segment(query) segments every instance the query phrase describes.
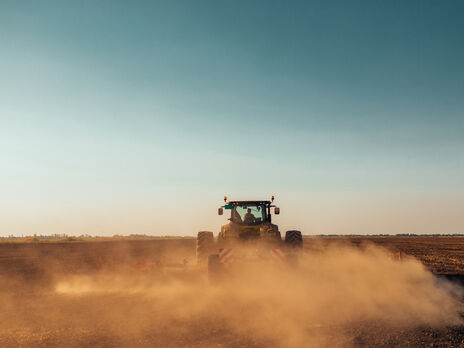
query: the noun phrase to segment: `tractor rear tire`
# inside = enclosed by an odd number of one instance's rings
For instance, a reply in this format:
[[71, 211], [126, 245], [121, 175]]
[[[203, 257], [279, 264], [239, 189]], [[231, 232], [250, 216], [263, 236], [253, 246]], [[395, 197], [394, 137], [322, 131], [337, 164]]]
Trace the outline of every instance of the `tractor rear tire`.
[[214, 255], [209, 255], [208, 260], [208, 279], [211, 284], [217, 284], [222, 279], [224, 266], [220, 261], [219, 254], [212, 254]]
[[196, 248], [197, 264], [204, 264], [207, 262], [209, 255], [213, 252], [214, 248], [214, 237], [213, 232], [205, 231], [201, 231], [197, 233]]
[[285, 243], [287, 247], [294, 248], [302, 248], [303, 246], [303, 241], [302, 234], [300, 231], [292, 230], [291, 230], [286, 232], [285, 239]]

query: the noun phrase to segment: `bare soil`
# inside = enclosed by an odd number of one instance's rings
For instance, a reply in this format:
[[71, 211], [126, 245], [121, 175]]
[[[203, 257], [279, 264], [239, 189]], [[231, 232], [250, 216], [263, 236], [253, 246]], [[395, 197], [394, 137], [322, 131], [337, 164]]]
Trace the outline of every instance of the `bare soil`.
[[[265, 308], [258, 297], [224, 306], [232, 301], [231, 293], [217, 295], [214, 289], [210, 291], [205, 272], [195, 267], [195, 238], [176, 239], [113, 241], [75, 241], [44, 243], [0, 243], [0, 347], [183, 347], [301, 347], [464, 347], [464, 326], [458, 325], [388, 325], [381, 319], [364, 321], [356, 319], [340, 325], [314, 325], [308, 322], [297, 329], [304, 330], [305, 344], [288, 333], [285, 314], [279, 313], [279, 320], [273, 323], [274, 317], [266, 319]], [[333, 237], [329, 238], [305, 238], [305, 253], [323, 253], [330, 245], [339, 244], [362, 248], [367, 244], [374, 244], [389, 251], [394, 258], [401, 252], [403, 258], [413, 257], [419, 260], [435, 275], [445, 274], [459, 282], [464, 274], [464, 237]], [[266, 320], [266, 330], [260, 325], [254, 326], [254, 315], [257, 320]], [[204, 302], [207, 296], [214, 296], [206, 307], [194, 304]], [[221, 309], [237, 312], [231, 317], [224, 316]], [[282, 297], [293, 295], [290, 291]]]
[[314, 238], [306, 238], [305, 248], [311, 250], [315, 244], [319, 246], [319, 243], [326, 245], [333, 243], [345, 243], [356, 246], [361, 246], [367, 243], [372, 243], [381, 247], [389, 250], [397, 256], [399, 251], [404, 255], [409, 255], [419, 260], [432, 272], [436, 274], [460, 274], [464, 275], [464, 237], [460, 236], [454, 237], [450, 236], [436, 237], [422, 237], [418, 236], [404, 237], [399, 237], [390, 236], [386, 237], [336, 237]]

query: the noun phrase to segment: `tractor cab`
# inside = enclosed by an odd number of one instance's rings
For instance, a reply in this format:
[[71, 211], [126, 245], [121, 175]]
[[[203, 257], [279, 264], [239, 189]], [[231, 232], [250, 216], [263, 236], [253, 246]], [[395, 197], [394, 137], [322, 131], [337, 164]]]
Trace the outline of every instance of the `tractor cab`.
[[270, 215], [268, 212], [269, 208], [264, 204], [257, 202], [250, 203], [252, 204], [245, 203], [233, 205], [231, 212], [231, 216], [230, 220], [238, 224], [245, 225], [256, 225], [263, 222], [268, 221], [270, 222]]
[[280, 240], [280, 234], [277, 226], [271, 223], [271, 208], [274, 207], [274, 214], [279, 214], [279, 208], [274, 206], [273, 204], [273, 196], [270, 201], [227, 201], [227, 197], [224, 197], [225, 205], [219, 208], [218, 212], [219, 216], [224, 214], [224, 209], [230, 210], [230, 214], [229, 223], [222, 226], [219, 238], [221, 240], [232, 238], [249, 239], [254, 239], [262, 237], [267, 239], [271, 238]]
[[266, 222], [271, 224], [271, 207], [274, 207], [274, 214], [280, 214], [279, 208], [272, 205], [274, 199], [274, 195], [270, 201], [231, 201], [227, 202], [227, 197], [224, 197], [225, 205], [219, 208], [218, 215], [224, 215], [224, 209], [231, 210], [230, 216], [229, 220], [234, 223], [241, 225], [257, 225]]
[[[234, 223], [241, 225], [245, 225], [249, 226], [258, 225], [266, 222], [271, 224], [271, 201], [230, 201], [224, 206], [219, 209], [219, 215], [223, 215], [223, 208], [231, 211], [229, 220]], [[279, 214], [279, 210], [280, 209], [276, 208], [275, 213]]]

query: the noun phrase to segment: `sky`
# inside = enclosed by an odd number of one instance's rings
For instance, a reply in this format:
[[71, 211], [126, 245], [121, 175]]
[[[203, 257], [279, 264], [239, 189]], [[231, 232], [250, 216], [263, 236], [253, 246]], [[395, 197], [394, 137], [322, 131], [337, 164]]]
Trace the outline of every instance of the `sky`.
[[106, 235], [138, 233], [156, 235], [195, 235], [198, 230], [218, 231], [226, 219], [216, 215], [224, 194], [233, 199], [266, 199], [274, 194], [282, 213], [273, 220], [282, 229], [299, 229], [305, 234], [464, 233], [464, 2], [460, 1], [185, 1], [26, 1], [0, 0], [0, 236], [60, 233]]

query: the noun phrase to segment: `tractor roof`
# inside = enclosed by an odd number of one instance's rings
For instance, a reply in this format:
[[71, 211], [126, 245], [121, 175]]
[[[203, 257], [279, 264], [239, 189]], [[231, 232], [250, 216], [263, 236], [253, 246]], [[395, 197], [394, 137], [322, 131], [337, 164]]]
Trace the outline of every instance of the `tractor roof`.
[[261, 204], [268, 205], [269, 205], [273, 202], [269, 201], [265, 201], [259, 200], [261, 201], [228, 201], [227, 203], [231, 205], [263, 205]]

